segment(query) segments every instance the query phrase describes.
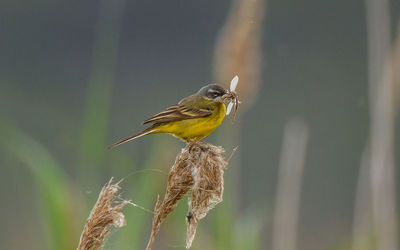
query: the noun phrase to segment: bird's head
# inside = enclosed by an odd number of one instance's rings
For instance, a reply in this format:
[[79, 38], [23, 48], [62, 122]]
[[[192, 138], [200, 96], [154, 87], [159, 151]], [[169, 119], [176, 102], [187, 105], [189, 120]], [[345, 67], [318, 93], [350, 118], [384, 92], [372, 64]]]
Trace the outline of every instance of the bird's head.
[[209, 84], [209, 85], [202, 87], [198, 92], [198, 94], [207, 99], [211, 100], [215, 100], [220, 97], [224, 96], [227, 92], [224, 88], [216, 84]]

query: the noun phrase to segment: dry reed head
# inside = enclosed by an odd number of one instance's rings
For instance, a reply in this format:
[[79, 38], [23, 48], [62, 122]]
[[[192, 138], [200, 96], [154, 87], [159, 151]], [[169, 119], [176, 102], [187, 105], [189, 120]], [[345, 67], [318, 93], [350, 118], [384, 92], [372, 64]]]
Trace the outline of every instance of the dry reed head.
[[79, 241], [78, 250], [97, 250], [101, 248], [106, 237], [110, 231], [112, 226], [119, 228], [125, 225], [125, 219], [123, 213], [119, 211], [128, 203], [126, 201], [122, 201], [116, 194], [120, 188], [119, 182], [112, 184], [113, 178], [102, 188], [97, 201], [92, 210], [87, 220]]
[[245, 107], [252, 103], [256, 98], [259, 87], [261, 71], [261, 38], [262, 22], [265, 10], [265, 4], [266, 0], [234, 0], [227, 20], [219, 35], [216, 45], [214, 55], [214, 78], [217, 83], [226, 83], [225, 88], [232, 76], [237, 74], [241, 78], [241, 83], [238, 87], [237, 92], [245, 102]]
[[186, 247], [190, 248], [196, 232], [197, 225], [199, 220], [206, 216], [207, 212], [217, 204], [222, 201], [223, 189], [223, 171], [227, 164], [223, 156], [224, 149], [204, 142], [192, 142], [187, 144], [176, 158], [175, 162], [170, 171], [168, 181], [166, 193], [163, 201], [161, 202], [157, 199], [151, 234], [147, 249], [150, 250], [161, 224], [172, 210], [176, 207], [178, 201], [187, 193], [191, 190], [192, 194], [189, 203], [189, 210], [186, 217], [187, 229]]
[[189, 201], [189, 210], [186, 217], [187, 227], [186, 247], [190, 248], [196, 232], [198, 221], [206, 216], [207, 212], [217, 204], [222, 201], [223, 190], [224, 188], [223, 171], [227, 164], [223, 156], [224, 150], [222, 147], [217, 147], [207, 143], [203, 143], [204, 147], [197, 145], [192, 146], [192, 151], [195, 158], [196, 158], [192, 167], [192, 176], [194, 180], [194, 184], [191, 197]]

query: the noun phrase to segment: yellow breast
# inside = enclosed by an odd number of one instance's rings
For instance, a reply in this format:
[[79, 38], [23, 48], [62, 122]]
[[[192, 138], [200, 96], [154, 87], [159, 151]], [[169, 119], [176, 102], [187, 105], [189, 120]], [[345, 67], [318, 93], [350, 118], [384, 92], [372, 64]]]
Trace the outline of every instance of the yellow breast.
[[169, 133], [185, 141], [197, 141], [207, 136], [218, 127], [221, 123], [225, 115], [226, 111], [225, 105], [222, 103], [215, 103], [215, 108], [213, 112], [210, 116], [202, 118], [197, 118], [178, 121], [168, 123], [160, 126], [155, 133]]

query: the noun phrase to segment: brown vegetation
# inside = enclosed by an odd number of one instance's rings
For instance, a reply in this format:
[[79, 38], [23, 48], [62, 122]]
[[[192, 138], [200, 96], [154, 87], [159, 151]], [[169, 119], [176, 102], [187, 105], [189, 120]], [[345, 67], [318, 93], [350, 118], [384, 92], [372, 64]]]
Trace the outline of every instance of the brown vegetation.
[[106, 237], [113, 226], [117, 228], [121, 227], [125, 225], [125, 219], [123, 213], [119, 211], [128, 203], [119, 198], [116, 194], [120, 188], [119, 182], [112, 184], [113, 178], [102, 188], [97, 201], [92, 210], [87, 220], [79, 241], [78, 250], [97, 250], [101, 248]]
[[217, 147], [205, 142], [192, 142], [187, 144], [180, 154], [177, 156], [174, 164], [171, 168], [169, 175], [166, 193], [161, 203], [158, 198], [155, 208], [151, 235], [148, 243], [147, 250], [150, 250], [162, 223], [168, 215], [176, 206], [178, 201], [186, 194], [190, 191], [192, 192], [189, 204], [189, 210], [186, 217], [187, 227], [186, 247], [190, 248], [195, 235], [197, 226], [200, 219], [204, 218], [209, 210], [222, 201], [223, 189], [223, 171], [227, 164], [223, 156], [224, 150], [222, 147]]

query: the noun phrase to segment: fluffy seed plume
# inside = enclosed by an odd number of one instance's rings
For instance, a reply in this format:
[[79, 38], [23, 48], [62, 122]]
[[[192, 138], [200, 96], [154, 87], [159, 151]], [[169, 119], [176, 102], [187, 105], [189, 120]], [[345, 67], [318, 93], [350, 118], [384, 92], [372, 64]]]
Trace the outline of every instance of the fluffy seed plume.
[[113, 178], [111, 178], [107, 185], [103, 187], [98, 197], [98, 199], [91, 212], [87, 220], [79, 241], [78, 250], [100, 250], [106, 237], [110, 231], [112, 226], [118, 228], [126, 225], [123, 213], [119, 211], [129, 202], [121, 200], [116, 194], [120, 188], [119, 182], [112, 184]]
[[166, 193], [162, 202], [157, 199], [154, 216], [151, 235], [146, 250], [150, 250], [156, 236], [162, 223], [168, 215], [176, 206], [178, 201], [191, 190], [191, 196], [189, 202], [189, 210], [186, 217], [187, 229], [186, 248], [190, 248], [195, 235], [197, 226], [200, 219], [204, 218], [209, 210], [222, 201], [223, 189], [223, 171], [227, 164], [223, 156], [224, 150], [222, 147], [217, 147], [205, 142], [192, 142], [187, 144], [176, 158], [175, 162], [170, 171], [168, 181]]

